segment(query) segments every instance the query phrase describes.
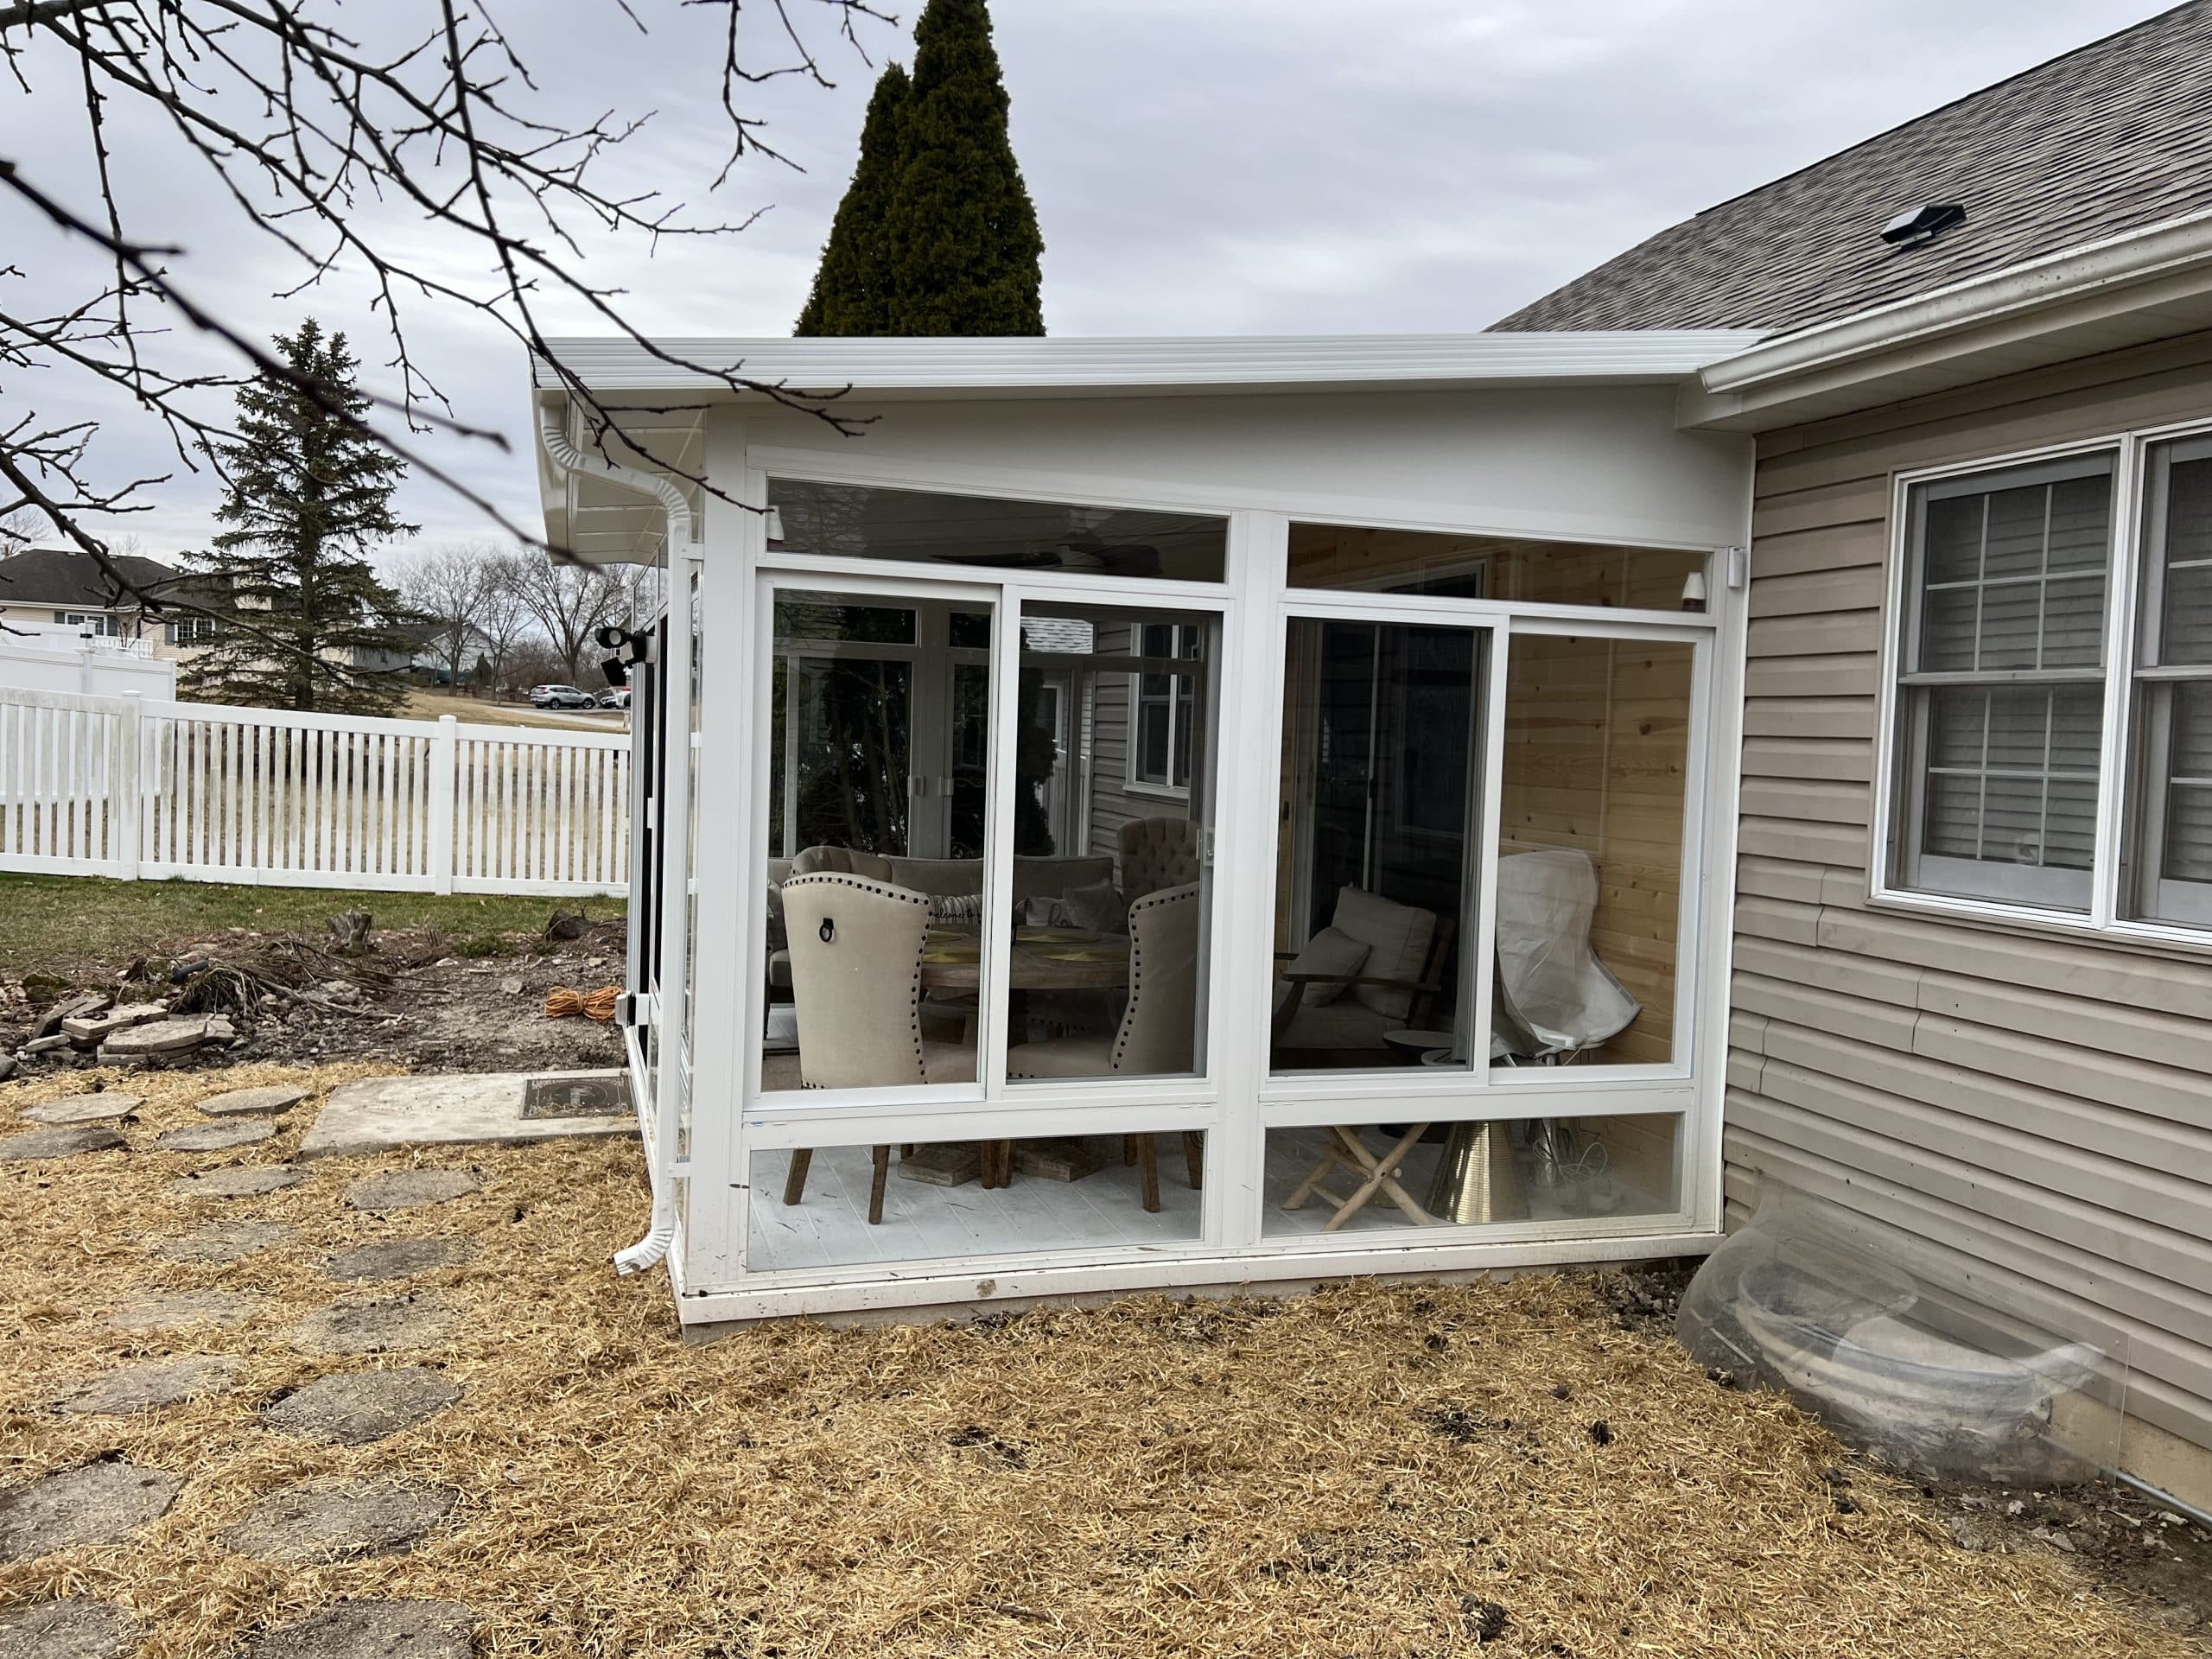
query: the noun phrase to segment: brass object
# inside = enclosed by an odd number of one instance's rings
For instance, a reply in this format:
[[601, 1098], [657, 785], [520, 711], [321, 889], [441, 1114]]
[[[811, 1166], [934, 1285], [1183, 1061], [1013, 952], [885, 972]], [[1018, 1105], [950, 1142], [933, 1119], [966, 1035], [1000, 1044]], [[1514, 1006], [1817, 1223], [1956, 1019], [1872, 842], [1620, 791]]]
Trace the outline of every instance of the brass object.
[[1451, 1127], [1427, 1196], [1426, 1209], [1440, 1219], [1464, 1224], [1524, 1218], [1528, 1213], [1507, 1126], [1503, 1122], [1462, 1122]]

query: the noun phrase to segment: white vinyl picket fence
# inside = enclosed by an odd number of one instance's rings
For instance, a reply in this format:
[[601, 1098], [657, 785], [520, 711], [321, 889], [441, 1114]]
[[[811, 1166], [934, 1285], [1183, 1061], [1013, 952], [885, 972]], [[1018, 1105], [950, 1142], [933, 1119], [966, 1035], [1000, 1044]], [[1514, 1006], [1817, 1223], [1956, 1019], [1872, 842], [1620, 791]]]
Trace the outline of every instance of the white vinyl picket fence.
[[628, 734], [285, 712], [195, 703], [0, 689], [0, 870], [360, 889], [567, 895], [623, 892], [628, 880], [629, 747]]

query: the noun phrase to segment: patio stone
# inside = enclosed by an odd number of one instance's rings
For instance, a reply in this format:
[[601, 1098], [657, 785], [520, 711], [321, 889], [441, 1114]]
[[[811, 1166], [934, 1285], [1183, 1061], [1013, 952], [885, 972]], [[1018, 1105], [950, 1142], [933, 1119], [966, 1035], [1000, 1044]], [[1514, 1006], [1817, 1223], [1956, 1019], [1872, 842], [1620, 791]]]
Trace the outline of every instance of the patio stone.
[[338, 1305], [308, 1316], [294, 1329], [291, 1339], [303, 1351], [320, 1354], [362, 1355], [434, 1347], [451, 1331], [450, 1306], [439, 1297], [405, 1295], [368, 1301]]
[[280, 1115], [309, 1096], [311, 1090], [304, 1085], [280, 1084], [226, 1091], [195, 1103], [195, 1110], [212, 1117]]
[[247, 1649], [247, 1659], [469, 1659], [476, 1617], [467, 1607], [447, 1601], [363, 1600], [339, 1603], [259, 1638]]
[[432, 1168], [385, 1172], [356, 1183], [346, 1191], [346, 1203], [357, 1211], [384, 1211], [421, 1207], [443, 1203], [479, 1190], [478, 1182], [465, 1171]]
[[68, 1096], [29, 1108], [23, 1115], [27, 1120], [42, 1124], [60, 1126], [118, 1122], [132, 1115], [144, 1106], [143, 1097], [116, 1093], [103, 1092]]
[[156, 1147], [167, 1151], [204, 1153], [226, 1150], [265, 1141], [276, 1135], [276, 1126], [265, 1120], [245, 1119], [193, 1125], [164, 1130], [156, 1137]]
[[170, 1406], [202, 1395], [227, 1390], [245, 1365], [242, 1360], [226, 1357], [200, 1356], [177, 1359], [162, 1359], [136, 1364], [92, 1378], [56, 1401], [56, 1408], [70, 1414], [125, 1414]]
[[74, 1546], [110, 1543], [128, 1536], [166, 1514], [183, 1484], [181, 1478], [119, 1461], [96, 1462], [52, 1474], [29, 1484], [0, 1493], [0, 1562], [29, 1560]]
[[168, 1183], [168, 1190], [176, 1196], [231, 1198], [264, 1195], [296, 1185], [304, 1178], [304, 1172], [290, 1165], [239, 1166], [188, 1174]]
[[155, 1253], [168, 1260], [215, 1263], [234, 1262], [295, 1238], [297, 1230], [280, 1224], [219, 1220], [208, 1222], [190, 1234], [158, 1240], [152, 1247]]
[[375, 1441], [424, 1420], [459, 1401], [462, 1391], [437, 1370], [412, 1367], [337, 1374], [305, 1385], [268, 1407], [263, 1414], [269, 1426], [281, 1433], [344, 1445], [360, 1445]]
[[365, 1480], [317, 1488], [301, 1486], [279, 1491], [257, 1503], [243, 1521], [223, 1534], [220, 1541], [228, 1550], [264, 1560], [300, 1563], [314, 1563], [404, 1551], [448, 1516], [458, 1501], [458, 1492], [448, 1487], [408, 1487], [385, 1480]]
[[141, 1634], [136, 1624], [118, 1609], [83, 1596], [18, 1605], [0, 1612], [0, 1651], [13, 1659], [120, 1659], [137, 1646]]
[[217, 1288], [162, 1293], [143, 1297], [113, 1312], [105, 1321], [111, 1328], [135, 1334], [168, 1331], [200, 1324], [230, 1326], [238, 1325], [250, 1316], [260, 1298]]
[[0, 1160], [22, 1161], [56, 1159], [128, 1147], [125, 1138], [109, 1127], [88, 1126], [48, 1126], [22, 1133], [0, 1141]]
[[439, 1236], [388, 1239], [341, 1251], [327, 1259], [326, 1270], [331, 1277], [345, 1281], [380, 1281], [407, 1277], [423, 1270], [460, 1263], [473, 1255], [473, 1246], [462, 1240]]

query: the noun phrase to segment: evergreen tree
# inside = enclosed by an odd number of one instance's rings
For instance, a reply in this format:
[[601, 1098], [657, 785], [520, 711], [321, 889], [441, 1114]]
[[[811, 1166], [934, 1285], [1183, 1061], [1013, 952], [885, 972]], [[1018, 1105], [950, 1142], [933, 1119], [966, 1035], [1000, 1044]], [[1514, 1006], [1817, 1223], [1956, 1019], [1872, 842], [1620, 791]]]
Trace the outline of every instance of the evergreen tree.
[[[394, 516], [390, 504], [404, 465], [364, 433], [286, 380], [264, 374], [238, 393], [238, 440], [217, 448], [228, 486], [216, 517], [230, 526], [187, 562], [228, 607], [238, 626], [219, 626], [213, 646], [181, 668], [187, 696], [230, 704], [380, 715], [395, 709], [404, 694], [400, 676], [416, 645], [402, 626], [410, 614], [397, 594], [378, 581], [367, 556], [372, 545], [415, 532]], [[365, 414], [368, 404], [354, 385], [355, 360], [342, 334], [327, 336], [310, 318], [293, 335], [275, 338], [279, 354], [295, 373], [328, 390], [352, 414]]]
[[851, 182], [839, 205], [807, 304], [793, 329], [796, 336], [836, 335], [877, 336], [889, 334], [888, 251], [881, 233], [902, 161], [900, 120], [911, 86], [901, 64], [887, 65], [872, 95], [861, 135], [859, 161]]

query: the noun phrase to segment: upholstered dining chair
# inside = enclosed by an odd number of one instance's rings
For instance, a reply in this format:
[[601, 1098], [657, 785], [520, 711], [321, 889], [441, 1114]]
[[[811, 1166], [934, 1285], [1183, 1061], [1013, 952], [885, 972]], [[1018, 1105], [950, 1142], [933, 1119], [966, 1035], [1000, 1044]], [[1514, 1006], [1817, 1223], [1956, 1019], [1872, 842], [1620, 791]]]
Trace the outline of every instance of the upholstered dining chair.
[[1202, 825], [1186, 818], [1153, 817], [1128, 821], [1119, 830], [1121, 892], [1123, 901], [1129, 904], [1149, 893], [1199, 881]]
[[[1128, 1005], [1113, 1036], [1081, 1034], [1014, 1046], [1007, 1051], [1008, 1076], [1016, 1079], [1184, 1074], [1194, 1071], [1202, 884], [1195, 881], [1147, 894], [1128, 907], [1130, 950]], [[1146, 1211], [1160, 1210], [1154, 1136], [1147, 1133], [1135, 1136]], [[1182, 1137], [1191, 1185], [1200, 1185], [1203, 1170], [1203, 1138], [1188, 1131]]]
[[[800, 1079], [803, 1088], [845, 1088], [971, 1081], [976, 1077], [975, 1048], [925, 1039], [920, 1020], [922, 959], [931, 920], [928, 895], [889, 883], [844, 873], [823, 872], [791, 877], [783, 885], [783, 902], [798, 1033]], [[875, 1146], [868, 1221], [881, 1221], [890, 1154], [889, 1145]], [[783, 1197], [786, 1205], [799, 1203], [810, 1164], [810, 1150], [794, 1150]]]

